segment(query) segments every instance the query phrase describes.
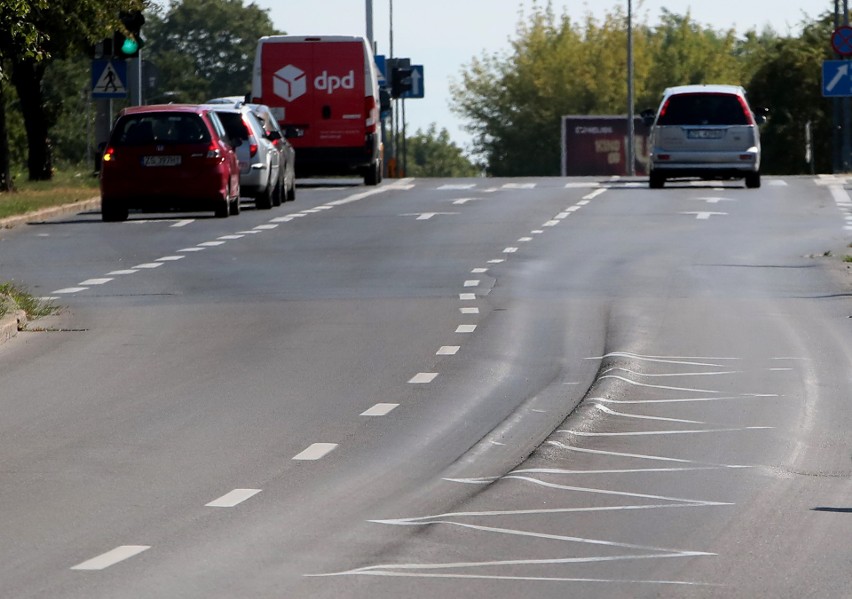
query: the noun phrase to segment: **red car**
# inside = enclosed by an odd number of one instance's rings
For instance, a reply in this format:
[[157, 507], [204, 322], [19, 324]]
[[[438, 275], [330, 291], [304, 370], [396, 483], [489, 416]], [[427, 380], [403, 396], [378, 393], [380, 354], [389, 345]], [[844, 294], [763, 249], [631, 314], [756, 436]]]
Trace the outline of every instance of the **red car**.
[[102, 217], [104, 221], [126, 221], [130, 208], [145, 211], [187, 210], [213, 211], [216, 217], [222, 218], [239, 213], [239, 167], [235, 152], [219, 119], [211, 109], [194, 105], [174, 105], [170, 104], [126, 108], [120, 112], [102, 158], [100, 174]]

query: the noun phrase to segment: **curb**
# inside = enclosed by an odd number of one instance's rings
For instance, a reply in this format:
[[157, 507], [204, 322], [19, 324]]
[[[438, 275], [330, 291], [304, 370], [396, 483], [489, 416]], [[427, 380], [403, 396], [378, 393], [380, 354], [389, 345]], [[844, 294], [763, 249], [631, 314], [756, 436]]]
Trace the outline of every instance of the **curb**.
[[44, 209], [16, 216], [8, 217], [0, 219], [0, 229], [10, 229], [16, 226], [33, 222], [42, 221], [69, 213], [78, 212], [94, 209], [100, 209], [100, 195], [87, 199], [76, 202]]

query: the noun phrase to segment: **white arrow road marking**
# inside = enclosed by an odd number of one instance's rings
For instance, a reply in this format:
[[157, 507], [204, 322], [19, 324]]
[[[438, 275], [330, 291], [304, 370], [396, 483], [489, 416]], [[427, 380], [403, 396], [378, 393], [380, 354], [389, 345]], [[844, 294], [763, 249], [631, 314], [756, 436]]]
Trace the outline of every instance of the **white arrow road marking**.
[[695, 215], [697, 220], [709, 220], [711, 216], [719, 216], [728, 215], [728, 213], [720, 212], [681, 212], [681, 214], [688, 215]]

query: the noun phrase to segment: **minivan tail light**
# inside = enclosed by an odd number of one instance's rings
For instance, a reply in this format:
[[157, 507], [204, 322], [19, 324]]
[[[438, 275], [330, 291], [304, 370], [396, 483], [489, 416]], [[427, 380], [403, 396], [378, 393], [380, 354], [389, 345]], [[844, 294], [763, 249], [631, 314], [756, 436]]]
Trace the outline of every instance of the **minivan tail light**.
[[378, 109], [375, 97], [371, 96], [365, 96], [365, 113], [366, 121], [365, 119], [366, 132], [367, 134], [375, 133], [377, 129], [378, 120]]
[[748, 125], [754, 125], [755, 123], [753, 115], [746, 102], [745, 98], [739, 95], [738, 94], [737, 98], [742, 109]]

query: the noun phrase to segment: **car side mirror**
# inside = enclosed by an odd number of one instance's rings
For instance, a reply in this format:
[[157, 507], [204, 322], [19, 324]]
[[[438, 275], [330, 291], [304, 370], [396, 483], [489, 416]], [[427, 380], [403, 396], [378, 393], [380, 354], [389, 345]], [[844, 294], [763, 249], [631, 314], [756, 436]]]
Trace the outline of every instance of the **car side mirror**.
[[640, 115], [645, 126], [650, 127], [653, 125], [656, 115], [656, 111], [652, 109], [646, 109], [641, 111]]

